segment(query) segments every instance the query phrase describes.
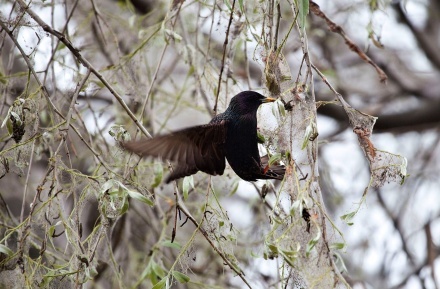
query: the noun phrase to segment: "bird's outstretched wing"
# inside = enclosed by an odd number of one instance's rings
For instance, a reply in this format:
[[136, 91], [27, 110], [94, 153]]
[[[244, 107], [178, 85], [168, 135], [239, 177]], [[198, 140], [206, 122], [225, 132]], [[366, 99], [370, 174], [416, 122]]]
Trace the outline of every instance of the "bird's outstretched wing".
[[175, 179], [194, 174], [199, 170], [212, 175], [219, 175], [223, 174], [225, 167], [225, 154], [226, 128], [226, 121], [220, 121], [222, 122], [192, 127], [174, 132], [166, 135], [162, 135], [149, 139], [127, 142], [123, 144], [123, 147], [141, 156], [148, 156], [159, 157], [173, 161], [177, 163], [177, 165], [173, 172], [169, 175], [166, 181], [168, 183]]

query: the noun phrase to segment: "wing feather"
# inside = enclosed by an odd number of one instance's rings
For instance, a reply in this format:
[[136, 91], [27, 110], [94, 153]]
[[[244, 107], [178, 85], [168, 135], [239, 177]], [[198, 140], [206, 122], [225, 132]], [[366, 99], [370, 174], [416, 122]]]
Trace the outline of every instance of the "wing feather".
[[157, 136], [153, 138], [127, 142], [123, 144], [124, 148], [141, 156], [148, 156], [159, 157], [177, 162], [177, 166], [173, 173], [168, 177], [167, 182], [185, 176], [193, 174], [199, 170], [212, 175], [224, 174], [225, 165], [226, 120], [221, 122], [192, 127], [174, 132], [169, 134]]

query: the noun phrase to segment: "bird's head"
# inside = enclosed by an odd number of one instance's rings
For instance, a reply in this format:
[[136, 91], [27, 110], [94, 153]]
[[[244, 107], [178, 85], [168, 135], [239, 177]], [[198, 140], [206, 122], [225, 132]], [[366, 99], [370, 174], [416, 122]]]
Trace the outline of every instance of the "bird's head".
[[228, 109], [241, 114], [254, 113], [256, 112], [258, 108], [262, 103], [266, 103], [275, 101], [277, 99], [266, 97], [256, 92], [252, 91], [243, 91], [236, 95], [232, 98], [230, 103]]

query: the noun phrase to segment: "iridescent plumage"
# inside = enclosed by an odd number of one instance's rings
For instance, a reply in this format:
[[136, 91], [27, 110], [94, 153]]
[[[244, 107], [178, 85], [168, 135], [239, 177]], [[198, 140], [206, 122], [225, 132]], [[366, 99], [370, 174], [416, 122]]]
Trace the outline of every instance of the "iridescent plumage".
[[237, 176], [247, 181], [255, 181], [259, 179], [280, 179], [284, 177], [285, 167], [280, 165], [268, 167], [268, 161], [267, 157], [260, 158], [258, 149], [257, 134], [257, 119], [256, 115], [258, 107], [263, 103], [275, 101], [271, 98], [266, 98], [257, 92], [249, 91], [244, 91], [233, 97], [226, 111], [214, 117], [209, 124], [187, 128], [182, 130], [148, 139], [127, 142], [123, 144], [126, 149], [142, 156], [148, 156], [159, 157], [173, 161], [177, 163], [173, 171], [166, 179], [167, 183], [179, 178], [194, 174], [198, 171], [202, 171], [211, 175], [222, 175], [225, 168], [225, 157]]

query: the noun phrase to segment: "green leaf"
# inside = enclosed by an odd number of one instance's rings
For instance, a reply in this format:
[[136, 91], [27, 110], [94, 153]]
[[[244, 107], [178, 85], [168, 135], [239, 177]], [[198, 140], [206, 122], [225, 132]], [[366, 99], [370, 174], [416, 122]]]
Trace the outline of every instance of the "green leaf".
[[281, 115], [281, 116], [285, 117], [286, 113], [286, 110], [284, 105], [281, 100], [282, 99], [278, 99], [276, 102], [278, 110]]
[[165, 288], [166, 284], [168, 280], [168, 277], [164, 277], [166, 278], [161, 279], [159, 282], [154, 285], [152, 289], [160, 289]]
[[12, 135], [13, 133], [13, 126], [12, 122], [8, 117], [6, 120], [6, 124], [9, 135]]
[[342, 250], [344, 250], [346, 247], [346, 243], [340, 243], [336, 242], [338, 243], [332, 243], [330, 246], [331, 249]]
[[66, 46], [64, 43], [60, 41], [56, 49], [58, 51], [63, 49], [67, 47]]
[[186, 283], [190, 281], [190, 277], [180, 272], [176, 271], [172, 271], [172, 274], [179, 283]]
[[166, 240], [162, 242], [161, 245], [165, 247], [168, 247], [180, 250], [181, 248], [181, 244], [179, 244], [179, 243], [175, 241], [172, 244], [170, 240]]
[[116, 206], [114, 202], [114, 198], [110, 198], [110, 205], [112, 209], [116, 211], [117, 210]]
[[65, 264], [54, 264], [52, 265], [54, 269], [60, 269], [64, 268], [69, 267], [69, 263]]
[[404, 157], [402, 157], [402, 164], [400, 166], [400, 174], [404, 176], [406, 176], [407, 172], [407, 159]]
[[98, 272], [95, 266], [92, 265], [87, 268], [86, 268], [85, 272], [87, 277], [88, 277], [89, 280], [91, 280], [96, 276], [98, 275]]
[[261, 255], [258, 255], [260, 254], [253, 251], [250, 252], [251, 257], [256, 258], [261, 258]]
[[163, 178], [163, 167], [161, 163], [155, 163], [154, 166], [154, 181], [152, 185], [153, 188], [155, 188], [159, 186]]
[[[150, 263], [155, 261], [150, 261], [141, 274], [141, 276], [140, 280], [144, 280], [146, 277], [150, 277], [149, 278], [152, 282], [154, 285], [153, 281], [153, 277], [152, 275], [153, 273], [151, 265], [152, 264]], [[154, 278], [156, 277], [154, 274]]]
[[53, 276], [55, 275], [55, 271], [50, 270], [46, 275], [45, 274], [41, 281], [38, 285], [39, 288], [47, 288], [50, 283], [54, 278]]
[[179, 35], [179, 34], [172, 30], [168, 29], [164, 29], [165, 34], [169, 37], [175, 41], [180, 42], [182, 40], [182, 36]]
[[194, 188], [194, 180], [192, 175], [190, 176], [188, 176], [183, 179], [183, 183], [182, 187], [183, 193], [183, 197], [185, 201], [187, 200], [190, 186], [193, 188]]
[[7, 256], [11, 256], [13, 255], [13, 251], [6, 246], [1, 244], [0, 245], [0, 253], [3, 253], [7, 255]]
[[244, 12], [244, 9], [243, 0], [239, 0], [238, 3], [239, 3], [240, 11], [243, 12]]
[[239, 184], [239, 181], [235, 181], [237, 182], [234, 182], [233, 187], [230, 193], [229, 192], [229, 196], [231, 196], [235, 194], [237, 192]]
[[401, 176], [400, 186], [401, 185], [403, 185], [406, 180], [410, 175], [409, 174], [407, 175]]
[[310, 138], [313, 133], [313, 126], [311, 122], [307, 127], [304, 134], [302, 146], [301, 148], [302, 150], [307, 147]]
[[56, 225], [53, 225], [49, 227], [48, 234], [47, 234], [51, 239], [53, 235], [54, 234]]
[[125, 185], [118, 181], [115, 181], [115, 183], [117, 183], [119, 187], [120, 195], [123, 196], [124, 194], [128, 194], [131, 198], [138, 200], [147, 204], [150, 206], [154, 206], [154, 202], [150, 199], [138, 192], [128, 189]]
[[166, 275], [166, 273], [164, 269], [156, 263], [154, 261], [152, 264], [152, 269], [156, 275], [160, 277], [160, 278], [164, 278]]
[[294, 263], [298, 256], [298, 252], [297, 251], [281, 250], [279, 252], [280, 254], [287, 263], [292, 267], [296, 266], [294, 264]]
[[295, 211], [302, 212], [303, 208], [303, 204], [302, 200], [296, 200], [292, 205], [291, 209], [290, 210], [290, 215], [292, 215], [292, 217], [295, 213]]
[[229, 1], [227, 0], [223, 1], [225, 2], [225, 4], [229, 10], [232, 10], [232, 7]]
[[351, 225], [355, 224], [352, 221], [352, 220], [356, 214], [357, 212], [358, 211], [353, 211], [353, 212], [346, 214], [340, 217], [341, 219], [342, 220], [347, 223], [347, 225], [351, 226]]
[[339, 253], [333, 252], [333, 255], [335, 259], [335, 263], [337, 267], [341, 273], [345, 272], [349, 272], [348, 271], [345, 265], [344, 261], [340, 255]]
[[310, 253], [317, 243], [321, 237], [321, 231], [319, 228], [318, 231], [315, 237], [316, 238], [314, 238], [308, 242], [306, 250], [306, 256], [308, 257]]
[[12, 109], [12, 107], [10, 107], [7, 114], [0, 127], [4, 127], [5, 125], [9, 120], [10, 123], [10, 113]]
[[309, 0], [299, 0], [299, 13], [300, 25], [303, 30], [305, 29], [306, 17], [309, 12]]
[[195, 67], [192, 65], [191, 65], [188, 72], [188, 76], [190, 76], [194, 75], [195, 71]]
[[102, 185], [100, 192], [101, 195], [104, 195], [108, 190], [114, 186], [114, 181], [111, 179], [109, 180]]
[[400, 166], [400, 171], [399, 171], [401, 178], [400, 185], [403, 185], [407, 177], [409, 177], [409, 175], [407, 173], [407, 159], [404, 157], [402, 157], [402, 162]]
[[269, 160], [269, 162], [268, 162], [270, 166], [277, 162], [279, 162], [281, 160], [282, 156], [280, 153], [275, 153], [277, 154], [272, 155]]
[[279, 224], [283, 224], [284, 223], [282, 219], [276, 216], [273, 216], [272, 219], [275, 223]]
[[264, 144], [265, 142], [266, 141], [264, 136], [257, 131], [257, 142], [261, 144]]
[[119, 214], [121, 215], [125, 214], [129, 207], [129, 203], [127, 198], [124, 198], [123, 200], [123, 204], [121, 208], [119, 210]]
[[127, 190], [128, 195], [132, 198], [140, 201], [147, 204], [148, 205], [152, 207], [154, 206], [154, 202], [150, 199], [138, 192], [130, 190]]
[[10, 113], [11, 117], [13, 117], [14, 118], [17, 125], [22, 125], [22, 121], [19, 115], [16, 113], [12, 111]]
[[7, 84], [7, 82], [8, 82], [6, 77], [5, 76], [1, 71], [0, 74], [0, 82], [3, 84]]
[[277, 246], [273, 244], [269, 243], [268, 242], [267, 246], [271, 253], [272, 252], [274, 254], [278, 254], [279, 251]]

